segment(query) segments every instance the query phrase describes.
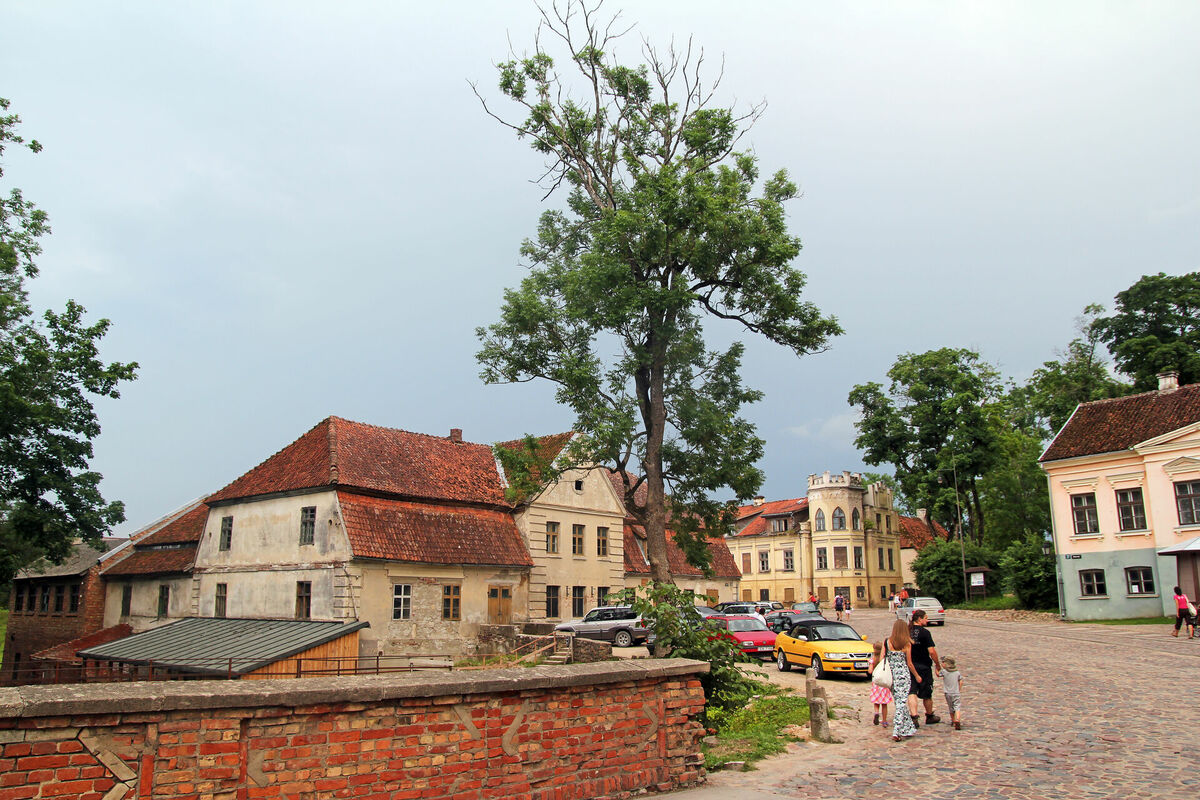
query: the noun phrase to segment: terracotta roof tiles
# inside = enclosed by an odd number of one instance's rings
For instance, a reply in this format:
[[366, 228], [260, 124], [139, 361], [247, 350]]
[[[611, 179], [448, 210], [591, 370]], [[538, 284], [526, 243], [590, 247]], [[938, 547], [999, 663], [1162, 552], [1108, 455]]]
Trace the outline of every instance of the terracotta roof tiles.
[[[648, 560], [643, 554], [639, 541], [644, 541], [646, 537], [645, 530], [641, 526], [627, 522], [624, 527], [624, 550], [625, 572], [631, 574], [651, 574], [651, 569]], [[719, 538], [708, 538], [708, 543], [715, 578], [740, 578], [741, 574], [725, 542]], [[703, 571], [687, 562], [686, 556], [674, 541], [672, 532], [668, 531], [667, 543], [668, 563], [672, 576], [687, 577], [703, 577]]]
[[1156, 391], [1080, 404], [1040, 458], [1041, 462], [1127, 450], [1138, 444], [1200, 421], [1200, 384], [1191, 384], [1167, 391]]
[[196, 544], [184, 545], [167, 548], [138, 549], [127, 557], [107, 568], [102, 573], [106, 578], [130, 576], [139, 576], [169, 574], [185, 574], [191, 572], [195, 563]]
[[808, 504], [807, 498], [797, 498], [765, 502], [761, 505], [751, 505], [738, 507], [738, 521], [750, 520], [742, 529], [733, 535], [739, 536], [751, 536], [758, 535], [768, 532], [771, 518], [793, 514], [807, 508]]
[[[925, 521], [919, 518], [899, 515], [899, 540], [901, 548], [913, 548], [919, 550], [932, 542], [934, 537]], [[949, 532], [940, 524], [933, 520], [933, 525], [938, 535], [943, 540], [949, 539]]]

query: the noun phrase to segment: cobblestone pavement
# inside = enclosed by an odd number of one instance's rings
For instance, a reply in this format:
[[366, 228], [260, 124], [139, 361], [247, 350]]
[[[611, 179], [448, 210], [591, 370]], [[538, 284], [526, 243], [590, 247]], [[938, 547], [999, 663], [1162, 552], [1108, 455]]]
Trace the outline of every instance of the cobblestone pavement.
[[[1200, 715], [1196, 687], [1200, 674], [1200, 640], [1171, 639], [1168, 625], [1118, 626], [1064, 623], [1056, 621], [1014, 622], [950, 615], [945, 626], [930, 628], [940, 655], [955, 655], [963, 676], [963, 730], [955, 731], [946, 722], [922, 727], [911, 740], [894, 744], [888, 732], [872, 725], [867, 681], [837, 677], [821, 680], [837, 716], [830, 728], [842, 744], [797, 743], [785, 754], [762, 762], [754, 772], [713, 772], [706, 788], [678, 794], [680, 800], [719, 798], [902, 798], [906, 800], [1091, 798], [1190, 799], [1200, 796]], [[850, 624], [876, 641], [887, 634], [892, 618], [885, 610], [855, 611]], [[804, 673], [778, 673], [772, 666], [766, 670], [774, 681], [803, 690]], [[934, 694], [936, 713], [948, 719], [939, 679]]]

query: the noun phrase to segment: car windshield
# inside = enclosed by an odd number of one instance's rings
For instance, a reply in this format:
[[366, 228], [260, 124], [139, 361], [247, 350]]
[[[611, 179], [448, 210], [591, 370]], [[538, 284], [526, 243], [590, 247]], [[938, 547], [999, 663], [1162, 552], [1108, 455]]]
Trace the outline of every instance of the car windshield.
[[841, 624], [830, 624], [826, 625], [817, 625], [812, 628], [812, 634], [811, 638], [827, 641], [860, 641], [861, 637], [850, 626]]
[[737, 619], [727, 621], [727, 627], [729, 631], [738, 632], [767, 631], [767, 628], [763, 623], [757, 620], [745, 620]]
[[809, 602], [803, 602], [792, 605], [793, 611], [810, 612], [817, 612], [816, 604]]

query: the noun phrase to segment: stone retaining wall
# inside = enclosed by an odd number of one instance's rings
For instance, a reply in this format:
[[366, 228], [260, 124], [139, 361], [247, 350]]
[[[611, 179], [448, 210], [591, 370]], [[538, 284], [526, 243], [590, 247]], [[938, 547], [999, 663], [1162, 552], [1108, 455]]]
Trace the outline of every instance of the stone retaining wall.
[[58, 796], [94, 800], [126, 798], [323, 798], [352, 797], [564, 800], [626, 797], [644, 790], [667, 791], [702, 783], [705, 774], [699, 748], [703, 694], [697, 677], [708, 669], [704, 662], [670, 659], [495, 670], [480, 673], [418, 674], [228, 682], [220, 681], [46, 686], [0, 689], [0, 800]]

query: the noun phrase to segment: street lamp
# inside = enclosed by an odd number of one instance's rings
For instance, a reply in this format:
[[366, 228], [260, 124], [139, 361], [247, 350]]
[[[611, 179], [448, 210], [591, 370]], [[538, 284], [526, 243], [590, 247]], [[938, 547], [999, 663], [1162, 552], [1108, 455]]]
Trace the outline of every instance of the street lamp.
[[[952, 473], [954, 484], [955, 494], [958, 535], [960, 542], [960, 554], [964, 593], [964, 603], [969, 600], [968, 580], [966, 571], [965, 552], [965, 541], [956, 469], [956, 462], [952, 460]], [[938, 483], [944, 485], [944, 478], [938, 475]]]

